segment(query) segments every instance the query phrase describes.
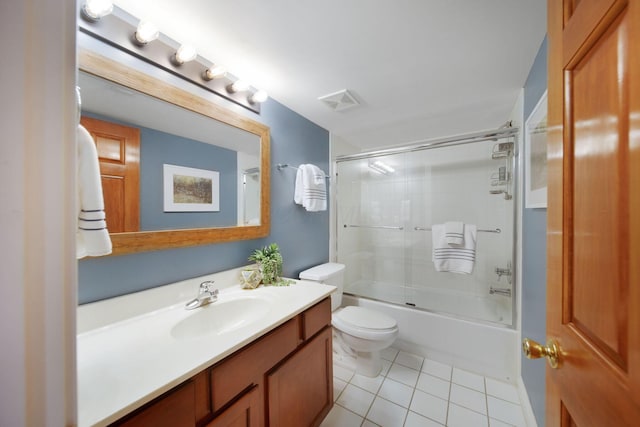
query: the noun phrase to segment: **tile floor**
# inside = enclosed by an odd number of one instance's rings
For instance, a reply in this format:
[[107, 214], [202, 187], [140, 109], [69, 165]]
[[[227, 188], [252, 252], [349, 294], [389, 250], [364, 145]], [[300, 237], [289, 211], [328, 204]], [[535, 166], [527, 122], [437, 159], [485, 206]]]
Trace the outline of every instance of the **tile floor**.
[[371, 427], [375, 426], [390, 427], [481, 427], [526, 426], [518, 395], [517, 388], [513, 385], [466, 371], [418, 356], [389, 348], [383, 352], [383, 371], [377, 378], [364, 377], [340, 366], [334, 364], [334, 393], [335, 405], [320, 427]]

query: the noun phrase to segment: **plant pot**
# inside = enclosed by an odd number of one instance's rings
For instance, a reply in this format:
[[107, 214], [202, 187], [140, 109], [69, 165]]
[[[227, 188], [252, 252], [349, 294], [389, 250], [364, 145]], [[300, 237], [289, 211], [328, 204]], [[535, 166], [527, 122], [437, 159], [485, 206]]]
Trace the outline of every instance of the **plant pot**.
[[241, 288], [246, 289], [254, 289], [260, 285], [262, 278], [260, 271], [257, 269], [245, 269], [240, 272], [240, 276]]
[[274, 284], [278, 282], [281, 276], [282, 272], [282, 261], [274, 259], [270, 260], [265, 260], [258, 263], [262, 278], [262, 283], [267, 284]]

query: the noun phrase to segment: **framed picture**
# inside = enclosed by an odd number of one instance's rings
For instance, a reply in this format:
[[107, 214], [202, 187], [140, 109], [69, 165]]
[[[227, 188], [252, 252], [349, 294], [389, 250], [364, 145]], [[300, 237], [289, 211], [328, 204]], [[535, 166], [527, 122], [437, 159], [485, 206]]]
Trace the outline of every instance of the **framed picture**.
[[219, 205], [219, 172], [173, 165], [167, 164], [163, 164], [164, 194], [164, 212], [215, 212], [220, 210]]
[[525, 155], [525, 208], [547, 208], [547, 92], [545, 91], [525, 123], [525, 145], [524, 149]]

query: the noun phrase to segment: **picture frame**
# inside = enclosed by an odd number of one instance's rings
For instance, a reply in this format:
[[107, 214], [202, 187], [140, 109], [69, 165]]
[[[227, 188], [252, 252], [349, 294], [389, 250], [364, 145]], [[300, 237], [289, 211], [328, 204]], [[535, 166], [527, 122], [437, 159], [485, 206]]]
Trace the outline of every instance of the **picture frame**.
[[174, 165], [168, 164], [163, 164], [163, 178], [164, 212], [216, 212], [220, 210], [219, 201], [219, 172]]
[[525, 208], [547, 208], [547, 92], [546, 90], [525, 122], [524, 132], [525, 196]]

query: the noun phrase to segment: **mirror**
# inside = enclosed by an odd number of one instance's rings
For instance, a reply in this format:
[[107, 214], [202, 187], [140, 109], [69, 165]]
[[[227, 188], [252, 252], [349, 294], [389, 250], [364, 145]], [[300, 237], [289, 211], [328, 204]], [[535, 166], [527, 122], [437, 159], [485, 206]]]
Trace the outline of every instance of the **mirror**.
[[[87, 50], [81, 50], [79, 57], [80, 68], [79, 79], [82, 95], [83, 124], [86, 117], [132, 127], [140, 130], [139, 224], [130, 231], [111, 233], [114, 254], [120, 254], [266, 237], [269, 233], [270, 136], [268, 127], [162, 81]], [[199, 172], [215, 174], [212, 197], [209, 190], [202, 209], [193, 209], [198, 203], [177, 203], [168, 208], [167, 198], [176, 197], [176, 179], [192, 173], [197, 181]], [[176, 165], [180, 171], [172, 178], [166, 178]], [[109, 228], [109, 211], [106, 222]]]

